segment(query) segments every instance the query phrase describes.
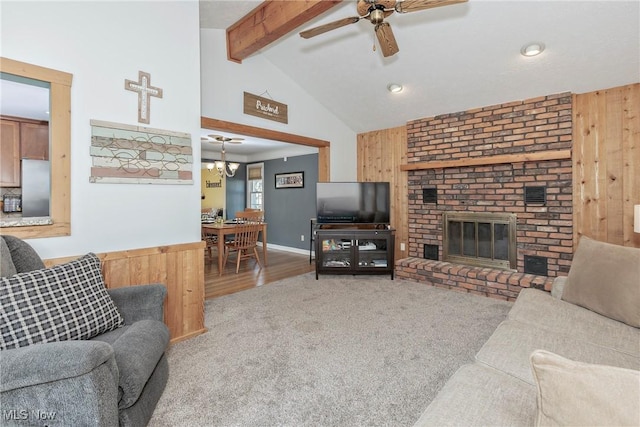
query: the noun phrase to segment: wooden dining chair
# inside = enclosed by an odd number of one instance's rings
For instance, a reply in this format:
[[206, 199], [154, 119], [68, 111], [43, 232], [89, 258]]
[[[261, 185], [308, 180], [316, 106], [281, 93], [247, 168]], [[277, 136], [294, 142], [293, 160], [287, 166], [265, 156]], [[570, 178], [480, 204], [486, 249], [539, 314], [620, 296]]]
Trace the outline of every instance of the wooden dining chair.
[[226, 267], [227, 260], [232, 252], [237, 253], [236, 272], [237, 274], [239, 271], [240, 262], [242, 259], [255, 258], [261, 270], [262, 264], [258, 253], [257, 246], [258, 235], [262, 229], [263, 224], [256, 222], [247, 222], [237, 227], [233, 241], [225, 242], [224, 265]]
[[205, 248], [205, 252], [208, 253], [209, 258], [212, 259], [212, 249], [218, 248], [217, 247], [217, 235], [213, 234], [207, 233], [204, 228], [202, 228], [201, 235], [201, 240], [205, 242], [206, 244]]

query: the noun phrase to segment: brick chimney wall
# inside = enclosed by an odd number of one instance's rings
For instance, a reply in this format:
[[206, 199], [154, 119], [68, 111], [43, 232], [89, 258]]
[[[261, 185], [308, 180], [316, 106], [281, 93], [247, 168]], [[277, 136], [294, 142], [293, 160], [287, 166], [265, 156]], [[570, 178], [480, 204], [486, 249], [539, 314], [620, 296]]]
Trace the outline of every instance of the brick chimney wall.
[[[517, 272], [524, 272], [524, 255], [548, 258], [548, 276], [567, 275], [572, 255], [573, 236], [572, 223], [572, 161], [567, 159], [491, 165], [418, 170], [409, 172], [409, 257], [422, 258], [424, 244], [438, 245], [439, 260], [442, 260], [442, 212], [447, 211], [516, 213], [517, 217]], [[487, 157], [506, 154], [516, 154], [572, 149], [572, 98], [570, 93], [557, 94], [411, 121], [407, 124], [408, 138], [408, 163]], [[545, 205], [524, 203], [525, 186], [546, 187], [547, 201]], [[422, 203], [423, 188], [437, 188], [437, 203]]]

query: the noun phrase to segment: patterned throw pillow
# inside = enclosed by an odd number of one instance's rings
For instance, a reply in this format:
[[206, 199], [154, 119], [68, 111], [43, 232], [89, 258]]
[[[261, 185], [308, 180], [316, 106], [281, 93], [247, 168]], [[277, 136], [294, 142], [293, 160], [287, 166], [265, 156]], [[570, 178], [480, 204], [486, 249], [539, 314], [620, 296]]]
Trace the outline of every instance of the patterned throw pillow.
[[117, 328], [123, 325], [124, 321], [106, 290], [100, 268], [100, 260], [95, 254], [90, 253], [76, 260], [49, 268], [31, 271], [0, 278], [0, 346], [2, 350], [27, 346], [32, 344], [68, 340], [84, 340]]

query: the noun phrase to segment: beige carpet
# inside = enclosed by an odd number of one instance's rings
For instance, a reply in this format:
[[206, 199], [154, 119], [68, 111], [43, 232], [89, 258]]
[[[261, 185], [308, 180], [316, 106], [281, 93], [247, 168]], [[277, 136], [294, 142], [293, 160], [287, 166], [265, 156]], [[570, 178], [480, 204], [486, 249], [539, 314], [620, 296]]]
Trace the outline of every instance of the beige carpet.
[[411, 426], [446, 381], [459, 366], [472, 361], [475, 354], [507, 314], [512, 304], [482, 297], [434, 288], [430, 286], [376, 276], [322, 276], [317, 281], [311, 273], [205, 302], [206, 322], [209, 332], [171, 347], [169, 351], [169, 382], [149, 426]]

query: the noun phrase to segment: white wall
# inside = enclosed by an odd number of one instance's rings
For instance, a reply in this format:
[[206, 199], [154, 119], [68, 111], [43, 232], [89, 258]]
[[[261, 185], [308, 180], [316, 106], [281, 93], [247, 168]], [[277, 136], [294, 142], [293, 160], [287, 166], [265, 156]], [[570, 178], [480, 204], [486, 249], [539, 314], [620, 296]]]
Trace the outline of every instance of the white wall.
[[[29, 240], [43, 258], [79, 255], [90, 251], [101, 252], [200, 241], [200, 151], [199, 146], [200, 112], [199, 14], [197, 1], [89, 2], [1, 2], [1, 56], [63, 71], [73, 74], [71, 129], [71, 208], [72, 234], [68, 237]], [[95, 119], [133, 125], [137, 124], [137, 95], [124, 89], [124, 79], [138, 80], [138, 71], [150, 72], [152, 85], [164, 89], [163, 99], [151, 98], [151, 121], [148, 127], [191, 133], [194, 151], [194, 185], [89, 184], [91, 160], [89, 153], [90, 141], [90, 120]]]
[[[331, 145], [330, 168], [331, 181], [355, 181], [357, 177], [356, 165], [357, 159], [357, 135], [331, 112], [322, 106], [306, 92], [271, 63], [257, 53], [246, 59], [240, 64], [227, 60], [226, 43], [226, 34], [224, 30], [205, 29], [201, 31], [201, 71], [202, 93], [202, 115], [207, 117], [330, 141]], [[253, 94], [269, 97], [288, 105], [288, 125], [243, 114], [243, 95], [245, 91]], [[268, 95], [263, 93], [268, 90]]]

